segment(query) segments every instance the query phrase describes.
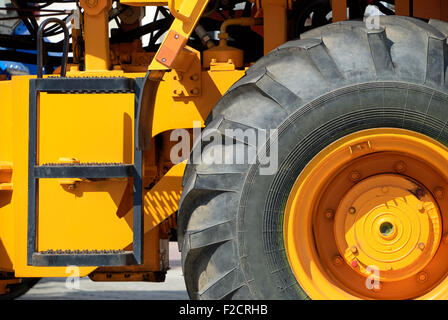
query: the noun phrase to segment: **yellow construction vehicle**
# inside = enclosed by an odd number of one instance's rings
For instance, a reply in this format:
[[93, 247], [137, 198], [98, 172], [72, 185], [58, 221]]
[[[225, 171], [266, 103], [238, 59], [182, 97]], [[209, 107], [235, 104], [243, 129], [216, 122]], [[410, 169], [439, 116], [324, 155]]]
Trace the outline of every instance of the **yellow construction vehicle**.
[[[442, 0], [119, 0], [78, 0], [70, 10], [48, 6], [71, 1], [13, 0], [0, 9], [5, 14], [1, 21], [21, 22], [26, 32], [0, 33], [0, 59], [31, 64], [36, 74], [0, 74], [0, 298], [15, 298], [25, 292], [42, 277], [70, 277], [75, 266], [80, 277], [88, 276], [94, 281], [164, 281], [168, 267], [168, 241], [177, 238], [188, 295], [194, 299], [448, 299], [448, 22], [448, 4]], [[144, 15], [152, 6], [154, 19], [144, 24]]]

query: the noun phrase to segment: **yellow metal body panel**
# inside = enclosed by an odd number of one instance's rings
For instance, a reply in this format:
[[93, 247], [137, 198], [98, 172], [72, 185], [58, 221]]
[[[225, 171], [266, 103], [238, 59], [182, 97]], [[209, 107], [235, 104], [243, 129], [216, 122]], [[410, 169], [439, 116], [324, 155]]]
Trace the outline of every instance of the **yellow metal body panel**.
[[[0, 114], [1, 130], [5, 130], [6, 135], [2, 136], [0, 154], [3, 159], [13, 162], [14, 168], [12, 182], [16, 186], [10, 195], [10, 201], [5, 205], [4, 196], [1, 198], [3, 202], [0, 208], [0, 237], [4, 250], [0, 251], [1, 268], [11, 266], [17, 277], [67, 277], [66, 267], [56, 267], [48, 268], [27, 266], [26, 256], [27, 240], [27, 220], [28, 214], [27, 210], [28, 160], [28, 145], [29, 81], [30, 77], [26, 76], [15, 77], [10, 81], [0, 81], [1, 101]], [[90, 273], [94, 268], [81, 267], [79, 276], [84, 276]]]
[[212, 109], [229, 87], [241, 78], [244, 74], [245, 70], [235, 70], [231, 72], [209, 71], [203, 71], [201, 89], [202, 95], [197, 97], [181, 98], [173, 96], [171, 81], [164, 81], [169, 79], [169, 74], [166, 72], [162, 80], [159, 85], [155, 102], [152, 123], [152, 138], [162, 132], [179, 128], [193, 128], [193, 121], [199, 121], [204, 122]]
[[[75, 95], [41, 93], [39, 109], [39, 144], [38, 159], [39, 164], [59, 162], [60, 157], [75, 158], [81, 162], [115, 162], [132, 163], [133, 142], [134, 94], [73, 94]], [[80, 249], [121, 249], [132, 241], [132, 215], [127, 214], [125, 219], [118, 217], [116, 213], [127, 184], [127, 180], [119, 181], [110, 181], [78, 182], [73, 189], [63, 187], [57, 179], [42, 179], [39, 184], [38, 241], [38, 250], [59, 249]]]
[[63, 94], [41, 93], [39, 111], [39, 149], [38, 158], [39, 164], [58, 162], [61, 157], [75, 158], [82, 162], [117, 162], [132, 163], [132, 158], [134, 106], [134, 94]]
[[[13, 207], [11, 201], [12, 195], [12, 191], [0, 191], [0, 271], [12, 271], [13, 267], [13, 262], [10, 258], [14, 256], [14, 224]], [[5, 161], [12, 162], [13, 158], [13, 144], [15, 142], [11, 139], [13, 131], [12, 120], [13, 105], [12, 96], [12, 87], [10, 81], [0, 81], [0, 97], [3, 97], [0, 101], [0, 161]]]
[[144, 221], [145, 222], [144, 231], [146, 232], [152, 229], [158, 225], [164, 220], [168, 218], [171, 214], [177, 211], [182, 189], [180, 183], [179, 183], [182, 179], [186, 164], [186, 161], [172, 167], [156, 185], [144, 194], [143, 203], [144, 201], [144, 212], [145, 216]]

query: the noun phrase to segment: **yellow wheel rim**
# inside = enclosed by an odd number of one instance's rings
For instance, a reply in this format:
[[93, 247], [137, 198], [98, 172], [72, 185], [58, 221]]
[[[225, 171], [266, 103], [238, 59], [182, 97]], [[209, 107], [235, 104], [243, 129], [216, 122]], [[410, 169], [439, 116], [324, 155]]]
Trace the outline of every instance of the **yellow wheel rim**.
[[409, 299], [413, 298], [430, 299], [448, 299], [448, 228], [448, 148], [423, 135], [406, 130], [385, 128], [364, 131], [349, 135], [335, 142], [320, 152], [306, 167], [297, 179], [288, 198], [285, 212], [284, 229], [285, 246], [290, 266], [300, 285], [312, 299]]

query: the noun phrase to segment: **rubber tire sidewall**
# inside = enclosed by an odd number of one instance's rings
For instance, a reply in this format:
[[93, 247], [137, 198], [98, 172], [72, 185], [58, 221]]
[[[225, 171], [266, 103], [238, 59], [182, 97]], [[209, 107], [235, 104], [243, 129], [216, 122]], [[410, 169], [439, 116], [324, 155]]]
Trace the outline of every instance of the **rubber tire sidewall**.
[[252, 165], [243, 188], [239, 206], [237, 230], [240, 261], [246, 279], [254, 280], [248, 282], [252, 295], [258, 299], [307, 299], [308, 297], [297, 281], [288, 262], [284, 241], [283, 226], [286, 202], [296, 179], [312, 158], [331, 143], [349, 134], [368, 129], [387, 127], [405, 129], [421, 133], [448, 146], [448, 133], [445, 122], [440, 119], [448, 119], [448, 109], [445, 102], [448, 98], [446, 94], [424, 86], [401, 82], [374, 82], [342, 88], [325, 95], [302, 107], [289, 117], [278, 130], [278, 169], [275, 175], [260, 175], [259, 165]]

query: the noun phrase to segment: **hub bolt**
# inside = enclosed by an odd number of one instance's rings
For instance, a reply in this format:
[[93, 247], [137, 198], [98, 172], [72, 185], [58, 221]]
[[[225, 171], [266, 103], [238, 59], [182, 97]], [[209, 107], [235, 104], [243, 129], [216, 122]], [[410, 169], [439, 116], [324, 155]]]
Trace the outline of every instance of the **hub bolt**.
[[360, 180], [361, 178], [361, 173], [358, 171], [355, 170], [351, 172], [349, 178], [352, 182], [356, 182]]
[[425, 272], [419, 272], [417, 278], [418, 276], [418, 281], [421, 282], [425, 282], [427, 279], [427, 273]]
[[407, 170], [407, 166], [406, 166], [405, 162], [401, 161], [399, 161], [395, 163], [394, 168], [396, 172], [401, 173], [405, 172]]
[[434, 194], [438, 200], [443, 199], [444, 195], [444, 189], [441, 187], [436, 187], [434, 190]]
[[342, 265], [343, 261], [343, 258], [340, 256], [338, 255], [334, 257], [333, 259], [333, 263], [335, 266], [339, 266]]
[[328, 219], [332, 219], [334, 216], [334, 210], [330, 209], [327, 209], [325, 213], [325, 217]]

